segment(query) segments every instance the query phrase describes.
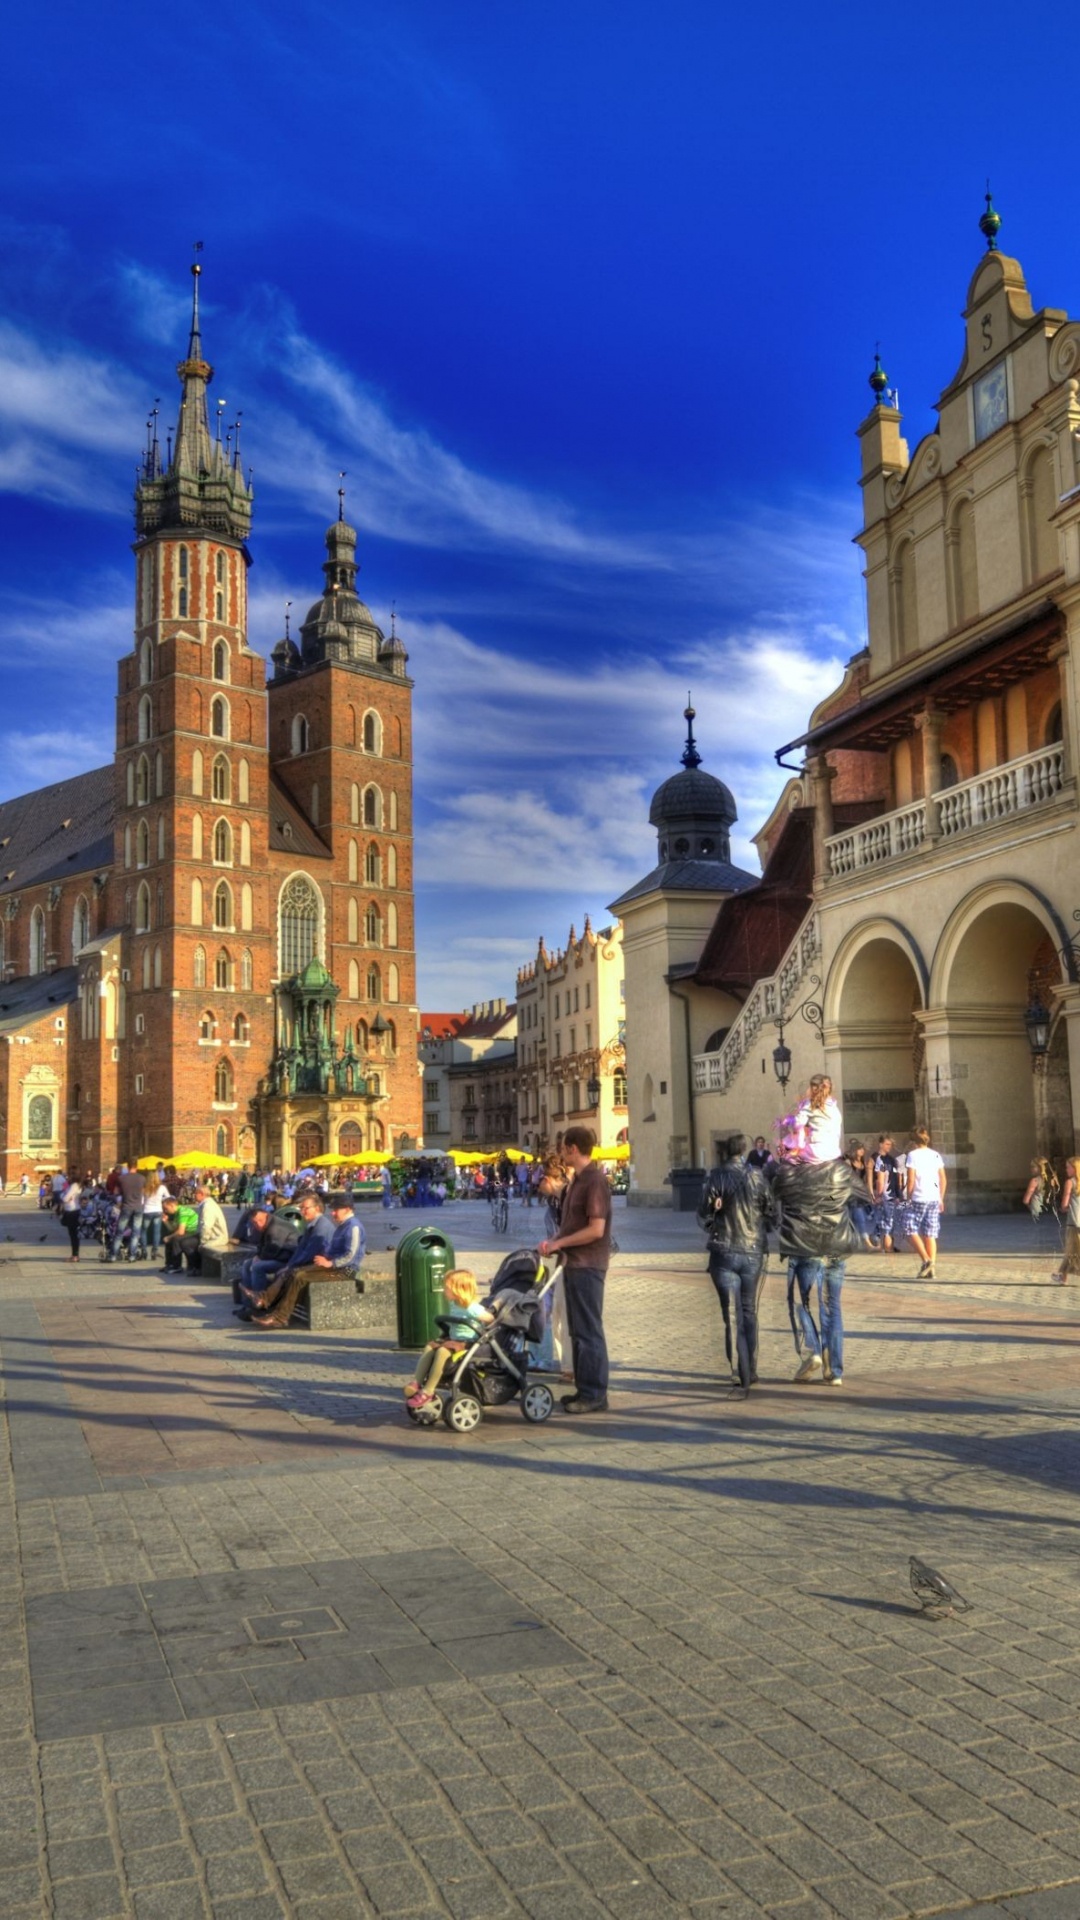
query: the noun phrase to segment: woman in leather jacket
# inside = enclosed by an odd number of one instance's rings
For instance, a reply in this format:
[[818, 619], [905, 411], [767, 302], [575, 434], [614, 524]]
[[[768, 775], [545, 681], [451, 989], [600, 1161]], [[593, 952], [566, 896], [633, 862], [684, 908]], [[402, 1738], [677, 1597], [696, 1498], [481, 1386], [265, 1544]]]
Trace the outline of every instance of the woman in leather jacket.
[[778, 1212], [773, 1192], [760, 1170], [745, 1163], [749, 1143], [745, 1135], [733, 1134], [726, 1142], [725, 1157], [709, 1174], [698, 1211], [698, 1220], [708, 1237], [708, 1269], [722, 1306], [729, 1363], [735, 1360], [740, 1388], [746, 1393], [757, 1378], [758, 1305], [766, 1268], [768, 1231], [777, 1224]]

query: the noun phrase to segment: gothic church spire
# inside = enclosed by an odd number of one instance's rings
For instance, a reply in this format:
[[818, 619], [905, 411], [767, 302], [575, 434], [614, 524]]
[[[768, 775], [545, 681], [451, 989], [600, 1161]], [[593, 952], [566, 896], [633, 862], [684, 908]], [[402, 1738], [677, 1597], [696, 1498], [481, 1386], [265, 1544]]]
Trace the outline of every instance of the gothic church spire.
[[182, 390], [177, 426], [168, 462], [162, 471], [158, 458], [146, 458], [136, 486], [136, 528], [140, 537], [164, 531], [196, 530], [244, 542], [251, 529], [252, 493], [240, 467], [238, 422], [233, 443], [210, 437], [206, 394], [214, 372], [203, 352], [199, 303], [201, 267], [197, 259], [191, 269], [193, 280], [192, 314], [187, 355], [176, 367]]

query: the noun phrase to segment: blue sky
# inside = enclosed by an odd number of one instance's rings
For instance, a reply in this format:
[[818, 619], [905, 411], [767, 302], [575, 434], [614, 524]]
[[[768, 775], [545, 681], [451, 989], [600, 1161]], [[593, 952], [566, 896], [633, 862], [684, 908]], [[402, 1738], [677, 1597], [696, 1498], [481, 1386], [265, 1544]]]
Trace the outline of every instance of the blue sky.
[[46, 30], [24, 10], [8, 33], [0, 211], [0, 484], [4, 714], [0, 716], [0, 795], [109, 758], [116, 657], [131, 644], [131, 480], [149, 406], [173, 417], [189, 299], [191, 242], [203, 240], [204, 340], [256, 474], [251, 643], [268, 653], [289, 597], [302, 610], [321, 587], [322, 536], [346, 468], [349, 514], [361, 530], [362, 592], [383, 621], [394, 601], [416, 679], [418, 913], [421, 1004], [442, 1009], [505, 992], [542, 931], [552, 945], [652, 865], [649, 794], [678, 761], [686, 689], [692, 686], [705, 765], [732, 785], [740, 810], [734, 857], [754, 868], [750, 841], [783, 781], [771, 760], [863, 640], [856, 438], [877, 339], [914, 447], [956, 366], [986, 174], [1005, 222], [1000, 244], [1023, 259], [1035, 303], [1080, 310], [1080, 271], [1064, 174], [1047, 147], [1047, 49], [1037, 10], [909, 5], [894, 20], [846, 3], [751, 10], [697, 0], [676, 4], [398, 0], [394, 8], [246, 0], [184, 18], [116, 0], [105, 10], [57, 1]]

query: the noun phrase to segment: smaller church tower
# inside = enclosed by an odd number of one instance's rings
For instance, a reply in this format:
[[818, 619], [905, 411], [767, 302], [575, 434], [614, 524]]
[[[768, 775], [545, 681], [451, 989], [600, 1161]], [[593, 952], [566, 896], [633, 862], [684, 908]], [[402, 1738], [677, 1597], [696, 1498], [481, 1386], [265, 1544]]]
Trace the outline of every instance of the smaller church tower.
[[[341, 1145], [344, 1128], [352, 1145], [381, 1150], [416, 1141], [420, 1132], [420, 1089], [415, 1066], [416, 1006], [412, 860], [412, 689], [405, 648], [394, 632], [386, 636], [357, 592], [357, 532], [345, 519], [343, 490], [337, 518], [327, 529], [323, 592], [301, 623], [298, 642], [288, 635], [273, 649], [268, 701], [271, 783], [292, 806], [295, 830], [314, 832], [325, 856], [311, 946], [292, 957], [299, 963], [317, 957], [333, 987], [320, 1016], [329, 1053], [323, 1065], [296, 1055], [306, 985], [298, 966], [282, 956], [276, 996], [276, 1041], [273, 1070], [259, 1109], [264, 1154], [286, 1156], [301, 1127], [328, 1150]], [[283, 861], [276, 860], [285, 890], [293, 883]]]

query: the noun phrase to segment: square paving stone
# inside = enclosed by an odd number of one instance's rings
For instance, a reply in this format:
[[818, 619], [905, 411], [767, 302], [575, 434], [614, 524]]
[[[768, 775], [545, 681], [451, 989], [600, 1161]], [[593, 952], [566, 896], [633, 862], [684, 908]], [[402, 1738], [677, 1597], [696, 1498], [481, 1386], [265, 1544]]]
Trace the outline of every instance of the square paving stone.
[[253, 1639], [259, 1642], [342, 1633], [343, 1627], [326, 1606], [247, 1617], [245, 1624]]

